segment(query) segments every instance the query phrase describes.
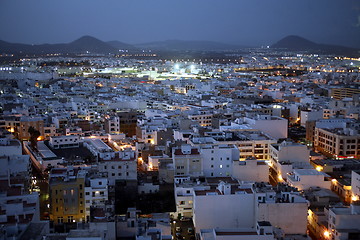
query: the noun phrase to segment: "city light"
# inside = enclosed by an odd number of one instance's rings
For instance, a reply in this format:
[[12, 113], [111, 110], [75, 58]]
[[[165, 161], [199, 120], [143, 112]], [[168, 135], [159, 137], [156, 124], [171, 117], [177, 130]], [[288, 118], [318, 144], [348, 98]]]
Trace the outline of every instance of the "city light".
[[320, 172], [323, 170], [323, 167], [319, 166], [316, 166], [316, 170]]
[[324, 236], [325, 238], [329, 238], [330, 236], [330, 232], [328, 231], [324, 231]]
[[354, 201], [359, 201], [359, 196], [353, 195], [352, 195], [351, 199], [354, 203]]

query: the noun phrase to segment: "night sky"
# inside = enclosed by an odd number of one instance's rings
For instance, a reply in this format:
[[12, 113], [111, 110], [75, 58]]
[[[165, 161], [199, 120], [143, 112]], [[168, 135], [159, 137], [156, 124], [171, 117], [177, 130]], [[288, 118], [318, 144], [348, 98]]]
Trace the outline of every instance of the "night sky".
[[70, 42], [84, 35], [90, 35], [104, 41], [117, 40], [128, 43], [142, 43], [163, 40], [208, 40], [250, 46], [270, 45], [288, 35], [297, 35], [319, 43], [329, 43], [360, 48], [360, 0], [0, 0], [0, 39], [5, 41], [36, 44], [45, 43], [57, 43]]

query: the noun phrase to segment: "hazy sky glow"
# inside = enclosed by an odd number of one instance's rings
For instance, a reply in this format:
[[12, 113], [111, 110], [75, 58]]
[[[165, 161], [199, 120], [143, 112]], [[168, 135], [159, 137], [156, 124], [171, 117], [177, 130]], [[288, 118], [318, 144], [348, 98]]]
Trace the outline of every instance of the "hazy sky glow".
[[207, 40], [244, 45], [269, 45], [288, 35], [298, 35], [319, 43], [341, 44], [347, 46], [360, 47], [360, 0], [194, 0], [49, 0], [0, 0], [0, 39], [5, 41], [36, 44], [70, 42], [84, 35], [90, 35], [105, 41], [116, 40], [128, 43], [141, 43], [162, 40], [174, 39], [185, 40]]

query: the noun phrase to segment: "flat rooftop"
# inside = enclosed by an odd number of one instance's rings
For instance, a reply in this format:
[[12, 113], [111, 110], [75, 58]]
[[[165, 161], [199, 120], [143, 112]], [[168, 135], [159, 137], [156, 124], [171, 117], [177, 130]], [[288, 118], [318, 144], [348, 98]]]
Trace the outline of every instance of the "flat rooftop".
[[57, 155], [56, 155], [47, 147], [43, 141], [39, 141], [37, 145], [38, 146], [38, 150], [40, 154], [43, 158], [45, 160], [50, 159], [54, 159], [58, 158]]

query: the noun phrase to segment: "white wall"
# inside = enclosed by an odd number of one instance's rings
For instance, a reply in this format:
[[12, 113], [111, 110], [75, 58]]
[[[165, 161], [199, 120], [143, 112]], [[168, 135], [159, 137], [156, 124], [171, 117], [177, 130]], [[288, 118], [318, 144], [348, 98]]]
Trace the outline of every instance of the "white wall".
[[216, 195], [194, 196], [194, 208], [193, 221], [197, 233], [202, 229], [219, 228], [240, 228], [255, 227], [255, 209], [254, 194], [232, 194], [230, 195]]
[[274, 226], [279, 227], [287, 234], [306, 234], [307, 226], [307, 211], [308, 207], [306, 202], [304, 203], [260, 203], [258, 206], [258, 221], [268, 221]]
[[352, 170], [351, 179], [351, 186], [352, 194], [359, 197], [357, 198], [359, 199], [360, 197], [360, 173], [358, 170], [357, 172], [353, 171]]
[[265, 182], [269, 182], [269, 167], [264, 161], [250, 160], [247, 160], [243, 161], [233, 161], [233, 168], [232, 177], [244, 181]]
[[254, 119], [244, 118], [244, 120], [254, 128], [262, 131], [267, 134], [276, 139], [283, 138], [287, 138], [288, 136], [288, 121], [287, 119], [274, 117], [268, 116], [268, 119], [263, 118], [261, 119]]
[[203, 157], [203, 170], [205, 177], [219, 177], [230, 176], [233, 171], [233, 166], [232, 162], [239, 159], [239, 150], [235, 146], [223, 147], [214, 146], [214, 147], [205, 148], [201, 148], [201, 153]]

